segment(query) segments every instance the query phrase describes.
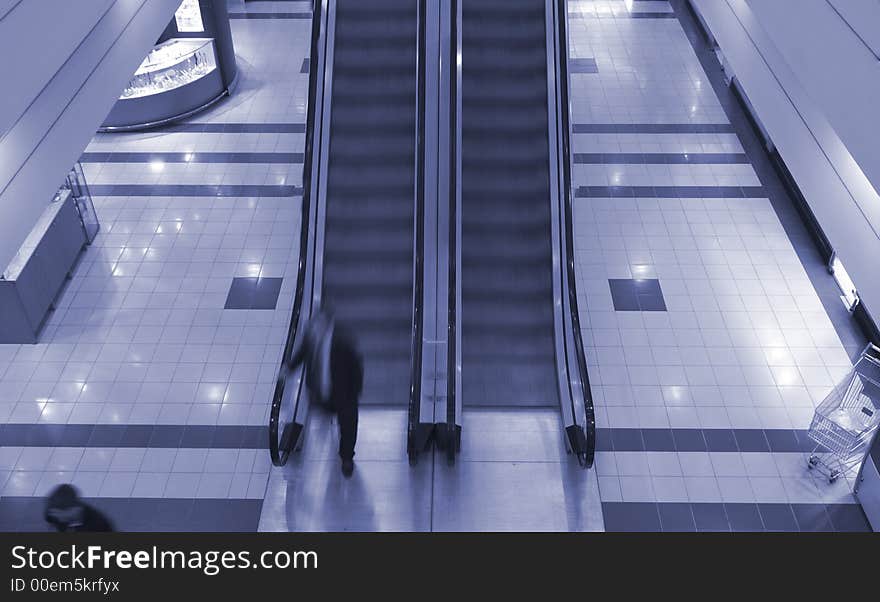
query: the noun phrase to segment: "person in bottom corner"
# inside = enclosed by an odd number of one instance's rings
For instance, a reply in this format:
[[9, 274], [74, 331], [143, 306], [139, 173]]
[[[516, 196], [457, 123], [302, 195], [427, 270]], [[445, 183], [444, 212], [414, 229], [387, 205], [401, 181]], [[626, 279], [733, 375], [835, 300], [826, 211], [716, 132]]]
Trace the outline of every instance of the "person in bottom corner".
[[63, 484], [56, 487], [49, 495], [47, 499], [45, 514], [45, 520], [59, 532], [110, 532], [115, 531], [114, 525], [103, 513], [83, 501], [74, 487], [68, 484]]

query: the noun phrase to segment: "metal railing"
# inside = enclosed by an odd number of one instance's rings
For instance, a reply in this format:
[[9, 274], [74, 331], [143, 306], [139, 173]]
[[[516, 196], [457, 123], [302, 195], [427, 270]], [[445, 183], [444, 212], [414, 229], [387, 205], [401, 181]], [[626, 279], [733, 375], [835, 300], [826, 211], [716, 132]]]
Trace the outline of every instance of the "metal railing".
[[315, 179], [314, 157], [318, 156], [321, 137], [319, 132], [316, 139], [316, 113], [318, 109], [318, 88], [324, 75], [320, 60], [324, 55], [327, 42], [326, 21], [328, 0], [315, 0], [313, 8], [309, 70], [309, 83], [303, 175], [303, 194], [301, 208], [301, 226], [299, 255], [294, 302], [285, 346], [272, 401], [269, 426], [269, 449], [273, 464], [280, 467], [287, 463], [290, 451], [296, 446], [304, 426], [296, 421], [300, 407], [304, 379], [300, 378], [296, 383], [297, 388], [293, 396], [292, 420], [286, 424], [281, 424], [285, 390], [290, 371], [287, 364], [292, 355], [299, 331], [300, 322], [306, 323], [302, 313], [307, 285], [306, 276], [309, 259], [315, 255], [309, 252], [312, 208], [312, 184]]
[[566, 426], [569, 446], [583, 467], [592, 467], [596, 446], [596, 423], [582, 338], [578, 305], [573, 226], [574, 216], [572, 175], [570, 78], [568, 60], [568, 0], [549, 0], [553, 3], [548, 9], [548, 18], [552, 18], [553, 40], [548, 36], [548, 51], [554, 55], [551, 62], [555, 67], [556, 98], [548, 99], [555, 102], [556, 123], [550, 123], [551, 128], [556, 128], [556, 148], [551, 150], [551, 156], [555, 154], [558, 164], [550, 168], [558, 170], [558, 191], [560, 236], [559, 245], [560, 266], [562, 282], [560, 287], [562, 316], [568, 323], [563, 325], [561, 361], [565, 363], [566, 383], [560, 393], [567, 392], [571, 423]]
[[416, 92], [417, 101], [416, 114], [415, 150], [416, 156], [413, 258], [414, 271], [413, 276], [413, 309], [410, 374], [410, 390], [408, 414], [407, 443], [407, 452], [411, 463], [415, 463], [422, 444], [419, 435], [421, 415], [424, 314], [425, 188], [426, 149], [425, 144], [426, 98], [426, 25], [427, 19], [426, 0], [418, 0], [418, 26], [416, 60], [417, 85]]
[[444, 438], [448, 463], [453, 464], [459, 448], [459, 409], [462, 402], [459, 395], [461, 388], [460, 378], [461, 364], [460, 336], [458, 323], [461, 296], [460, 289], [459, 259], [461, 242], [460, 216], [461, 198], [461, 111], [462, 107], [461, 88], [462, 73], [461, 54], [462, 37], [460, 0], [450, 0], [450, 60], [449, 167], [449, 228], [447, 344], [446, 370], [447, 374], [446, 417]]

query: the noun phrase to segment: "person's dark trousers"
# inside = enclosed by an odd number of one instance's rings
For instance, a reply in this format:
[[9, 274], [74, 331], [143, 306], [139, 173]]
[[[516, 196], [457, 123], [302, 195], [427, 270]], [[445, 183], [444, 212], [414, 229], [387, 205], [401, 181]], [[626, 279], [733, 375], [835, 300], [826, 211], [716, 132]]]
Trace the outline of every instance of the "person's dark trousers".
[[358, 421], [358, 407], [356, 403], [347, 403], [338, 408], [337, 413], [337, 418], [340, 432], [339, 455], [344, 460], [352, 460], [355, 454], [355, 446], [357, 437]]

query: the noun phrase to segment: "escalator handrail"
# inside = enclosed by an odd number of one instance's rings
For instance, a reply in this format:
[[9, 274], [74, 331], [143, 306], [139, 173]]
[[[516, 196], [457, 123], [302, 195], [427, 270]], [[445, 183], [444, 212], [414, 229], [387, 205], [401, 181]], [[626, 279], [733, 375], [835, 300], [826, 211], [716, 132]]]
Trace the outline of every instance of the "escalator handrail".
[[[568, 0], [556, 0], [559, 42], [558, 47], [559, 54], [558, 58], [559, 72], [557, 83], [561, 109], [559, 116], [561, 123], [561, 158], [563, 165], [563, 180], [562, 185], [565, 237], [565, 255], [564, 260], [568, 289], [568, 298], [578, 374], [581, 384], [585, 417], [585, 425], [586, 447], [582, 461], [587, 468], [591, 467], [594, 461], [596, 437], [594, 404], [590, 390], [586, 358], [582, 341], [577, 294], [573, 230], [573, 191], [571, 167], [571, 136], [569, 83], [568, 38]], [[571, 398], [574, 405], [574, 389], [570, 387], [572, 393]]]
[[412, 460], [418, 452], [416, 437], [421, 418], [422, 370], [423, 358], [424, 306], [424, 254], [425, 180], [425, 165], [426, 85], [426, 0], [418, 0], [418, 12], [416, 64], [417, 82], [416, 92], [417, 100], [416, 123], [416, 143], [414, 229], [414, 265], [412, 327], [410, 381], [410, 393], [408, 413], [407, 452]]
[[458, 130], [460, 126], [459, 101], [461, 74], [460, 48], [461, 38], [461, 21], [459, 17], [459, 0], [450, 0], [451, 5], [450, 84], [449, 150], [449, 235], [448, 258], [448, 284], [447, 369], [447, 396], [446, 419], [447, 457], [450, 462], [454, 461], [457, 448], [456, 433], [456, 405], [458, 401], [456, 397], [457, 377], [457, 281], [458, 277], [457, 252], [458, 193], [458, 167], [460, 150], [458, 146]]
[[[305, 133], [304, 160], [302, 176], [302, 188], [300, 245], [294, 301], [281, 365], [273, 396], [269, 429], [269, 446], [271, 459], [275, 466], [285, 465], [291, 449], [279, 449], [278, 417], [284, 396], [284, 390], [288, 374], [287, 361], [292, 355], [297, 335], [303, 305], [310, 230], [311, 188], [315, 139], [316, 101], [318, 81], [324, 75], [318, 71], [321, 37], [321, 24], [325, 0], [316, 0], [313, 5], [309, 66], [309, 82]], [[295, 397], [296, 403], [293, 416], [297, 416], [304, 379], [300, 379]]]

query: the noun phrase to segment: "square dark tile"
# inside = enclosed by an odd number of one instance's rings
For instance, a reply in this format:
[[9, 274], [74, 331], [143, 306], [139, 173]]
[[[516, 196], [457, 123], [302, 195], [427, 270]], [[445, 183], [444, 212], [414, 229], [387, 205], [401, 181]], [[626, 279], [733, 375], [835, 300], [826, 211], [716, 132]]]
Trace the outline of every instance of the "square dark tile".
[[26, 424], [7, 424], [3, 431], [2, 445], [7, 446], [23, 446], [27, 445], [31, 436], [31, 431], [34, 425]]
[[723, 504], [719, 503], [695, 503], [691, 505], [697, 530], [700, 531], [730, 531], [730, 525]]
[[718, 452], [729, 452], [738, 451], [736, 439], [734, 433], [731, 429], [703, 429], [703, 433], [709, 451]]
[[611, 291], [613, 304], [616, 311], [666, 311], [666, 307], [659, 281], [655, 279], [609, 279], [609, 284]]
[[662, 295], [659, 280], [646, 278], [632, 279], [632, 287], [637, 295], [657, 296]]
[[827, 504], [826, 510], [829, 517], [835, 530], [842, 532], [872, 532], [872, 529], [860, 505], [856, 504]]
[[65, 427], [62, 439], [59, 445], [63, 446], [76, 447], [85, 446], [90, 440], [95, 426], [90, 424], [69, 424]]
[[258, 278], [233, 278], [228, 294], [224, 308], [227, 309], [251, 309], [256, 289]]
[[31, 433], [31, 439], [36, 439], [35, 442], [42, 446], [53, 447], [58, 446], [63, 439], [66, 425], [60, 424], [42, 424], [40, 425], [34, 425], [39, 427], [39, 430], [34, 429]]
[[687, 503], [657, 503], [662, 529], [665, 532], [692, 532], [696, 531], [696, 526], [691, 508], [691, 504]]
[[22, 532], [31, 531], [39, 532], [48, 530], [43, 514], [43, 504], [34, 503], [34, 498], [24, 497], [6, 497], [0, 499], [0, 532]]
[[613, 428], [611, 433], [613, 446], [615, 451], [644, 451], [645, 448], [640, 429], [618, 428]]
[[596, 428], [596, 441], [595, 445], [596, 451], [613, 451], [613, 446], [610, 429], [602, 428]]
[[211, 446], [213, 439], [215, 426], [207, 425], [189, 425], [184, 430], [180, 446], [186, 448], [207, 448]]
[[119, 446], [130, 447], [147, 447], [150, 441], [154, 427], [153, 425], [127, 425]]
[[615, 311], [639, 311], [638, 300], [632, 284], [633, 280], [621, 279], [609, 279], [609, 284], [612, 296], [613, 304]]
[[798, 441], [799, 447], [799, 451], [804, 452], [811, 452], [815, 449], [817, 449], [818, 453], [827, 453], [827, 449], [823, 446], [816, 447], [816, 442], [811, 439], [808, 434], [808, 431], [804, 430], [793, 431]]
[[186, 531], [192, 517], [195, 500], [191, 499], [169, 498], [157, 499], [152, 512], [152, 530], [157, 531]]
[[675, 442], [673, 438], [672, 433], [669, 429], [641, 429], [642, 436], [646, 451], [676, 451]]
[[625, 502], [607, 502], [602, 504], [605, 526], [607, 532], [658, 532], [662, 531], [658, 509], [656, 503]]
[[258, 528], [261, 509], [261, 500], [200, 499], [199, 499], [194, 502], [187, 530], [217, 532], [255, 532]]
[[125, 432], [126, 427], [123, 425], [96, 425], [88, 442], [89, 446], [114, 447], [119, 446]]
[[724, 506], [732, 531], [742, 531], [759, 532], [764, 530], [764, 526], [757, 505], [753, 503], [737, 503], [733, 504], [725, 504]]
[[212, 443], [212, 447], [216, 448], [235, 449], [242, 448], [241, 443], [244, 436], [244, 431], [243, 427], [230, 425], [217, 425], [214, 430]]
[[766, 429], [763, 432], [768, 444], [770, 451], [777, 452], [800, 452], [802, 446], [794, 430], [786, 429]]
[[795, 517], [789, 504], [774, 503], [757, 504], [766, 529], [767, 531], [781, 531], [794, 532], [799, 530]]
[[178, 425], [157, 425], [154, 429], [150, 441], [150, 447], [165, 448], [171, 448], [180, 447], [180, 443], [182, 439], [185, 427]]
[[801, 532], [824, 532], [835, 531], [823, 504], [797, 503], [799, 504], [792, 504], [792, 510]]
[[229, 309], [275, 309], [280, 291], [283, 278], [233, 278], [224, 308]]
[[762, 429], [738, 429], [734, 431], [739, 450], [743, 452], [767, 452], [771, 450], [764, 432]]
[[598, 68], [595, 58], [569, 58], [569, 65], [570, 73], [598, 73]]
[[641, 311], [667, 311], [664, 298], [660, 295], [644, 295], [638, 294], [637, 297], [638, 304]]
[[155, 530], [154, 521], [155, 507], [158, 500], [150, 498], [87, 498], [88, 503], [104, 514], [112, 523], [117, 531], [126, 532], [141, 532]]
[[257, 280], [252, 309], [260, 309], [275, 310], [283, 279], [281, 278], [260, 278]]
[[242, 448], [253, 449], [268, 449], [269, 442], [268, 427], [256, 426], [251, 426], [246, 429], [241, 441]]
[[707, 451], [706, 442], [704, 438], [702, 429], [672, 429], [672, 435], [676, 445], [676, 451], [683, 452], [697, 451], [702, 452]]

